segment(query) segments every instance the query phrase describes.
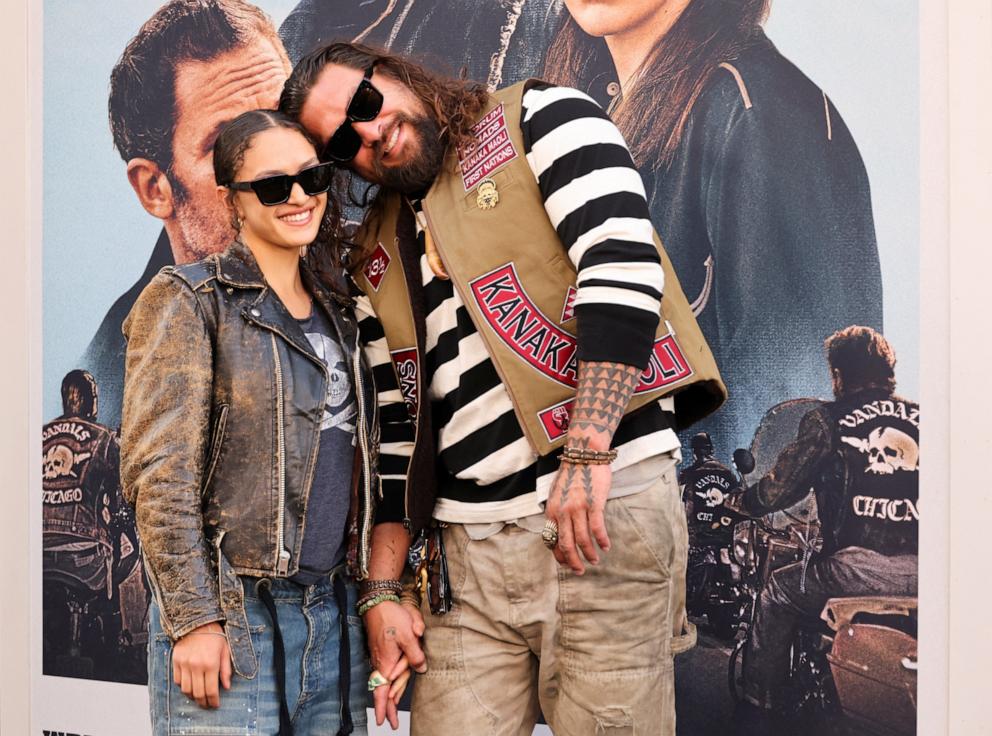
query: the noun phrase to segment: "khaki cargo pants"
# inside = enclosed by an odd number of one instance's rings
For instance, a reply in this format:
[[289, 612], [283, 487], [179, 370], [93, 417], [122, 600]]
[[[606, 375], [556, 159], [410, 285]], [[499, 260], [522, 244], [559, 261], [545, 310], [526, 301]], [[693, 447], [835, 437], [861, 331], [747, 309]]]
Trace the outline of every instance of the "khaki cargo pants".
[[696, 632], [686, 619], [684, 606], [687, 530], [673, 465], [647, 491], [607, 501], [606, 518], [612, 549], [581, 577], [558, 565], [537, 534], [512, 524], [484, 540], [471, 540], [461, 524], [447, 527], [444, 536], [454, 602], [453, 610], [444, 616], [431, 616], [425, 604], [427, 673], [417, 678], [412, 705], [411, 732], [413, 736], [530, 736], [540, 711], [557, 736], [675, 736], [673, 655], [694, 645]]

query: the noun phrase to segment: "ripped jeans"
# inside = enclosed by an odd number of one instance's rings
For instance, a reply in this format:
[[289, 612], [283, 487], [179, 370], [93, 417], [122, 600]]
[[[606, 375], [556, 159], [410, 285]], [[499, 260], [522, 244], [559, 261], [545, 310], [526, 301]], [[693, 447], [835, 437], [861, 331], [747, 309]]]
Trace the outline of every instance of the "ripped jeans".
[[557, 736], [675, 736], [674, 654], [694, 644], [694, 629], [686, 620], [684, 607], [687, 530], [673, 463], [655, 484], [641, 493], [608, 500], [605, 518], [612, 549], [580, 577], [558, 565], [538, 534], [510, 524], [486, 539], [472, 540], [462, 525], [452, 524], [443, 531], [454, 603], [453, 610], [444, 616], [432, 616], [425, 604], [427, 673], [416, 678], [411, 715], [411, 736], [435, 736], [446, 733], [485, 736], [529, 736], [541, 711]]

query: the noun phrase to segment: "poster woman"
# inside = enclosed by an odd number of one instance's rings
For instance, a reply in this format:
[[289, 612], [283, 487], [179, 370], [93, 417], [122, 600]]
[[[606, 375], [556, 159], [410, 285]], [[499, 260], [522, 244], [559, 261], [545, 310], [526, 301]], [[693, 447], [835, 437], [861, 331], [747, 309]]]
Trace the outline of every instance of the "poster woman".
[[626, 138], [646, 183], [653, 221], [666, 246], [727, 381], [731, 399], [708, 426], [718, 454], [728, 456], [735, 446], [747, 446], [760, 417], [768, 408], [787, 398], [825, 395], [830, 387], [820, 359], [823, 339], [840, 327], [858, 323], [882, 329], [881, 277], [866, 170], [854, 140], [829, 97], [778, 51], [762, 30], [769, 0], [642, 0], [608, 5], [588, 0], [565, 0], [566, 10], [546, 60], [545, 76], [549, 81], [581, 88], [604, 104]]

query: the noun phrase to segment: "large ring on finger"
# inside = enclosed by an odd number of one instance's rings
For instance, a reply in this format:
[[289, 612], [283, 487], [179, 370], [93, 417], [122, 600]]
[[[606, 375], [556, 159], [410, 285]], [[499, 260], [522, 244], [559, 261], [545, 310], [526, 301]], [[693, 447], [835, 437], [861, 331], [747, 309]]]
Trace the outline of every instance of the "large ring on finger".
[[549, 549], [554, 549], [558, 543], [559, 537], [558, 523], [553, 519], [548, 519], [545, 524], [542, 530], [541, 535], [544, 545]]
[[369, 677], [367, 685], [368, 691], [373, 691], [380, 686], [389, 684], [389, 680], [377, 670], [373, 670]]

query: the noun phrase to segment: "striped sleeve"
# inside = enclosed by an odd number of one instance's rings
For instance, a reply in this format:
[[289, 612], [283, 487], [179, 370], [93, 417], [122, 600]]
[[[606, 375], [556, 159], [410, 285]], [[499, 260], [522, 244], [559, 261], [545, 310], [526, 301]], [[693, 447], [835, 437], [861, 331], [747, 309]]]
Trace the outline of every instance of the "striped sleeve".
[[564, 87], [537, 86], [524, 93], [521, 125], [527, 158], [542, 193], [546, 212], [577, 271], [578, 292], [574, 303], [578, 329], [578, 359], [586, 361], [606, 361], [646, 368], [658, 323], [664, 276], [653, 236], [644, 186], [621, 134], [599, 105], [580, 91]]
[[414, 448], [414, 428], [399, 387], [383, 329], [367, 297], [359, 294], [356, 299], [355, 309], [362, 349], [374, 377], [381, 424], [380, 473], [383, 494], [376, 511], [376, 523], [391, 522], [402, 522], [405, 517], [405, 494], [409, 462]]

